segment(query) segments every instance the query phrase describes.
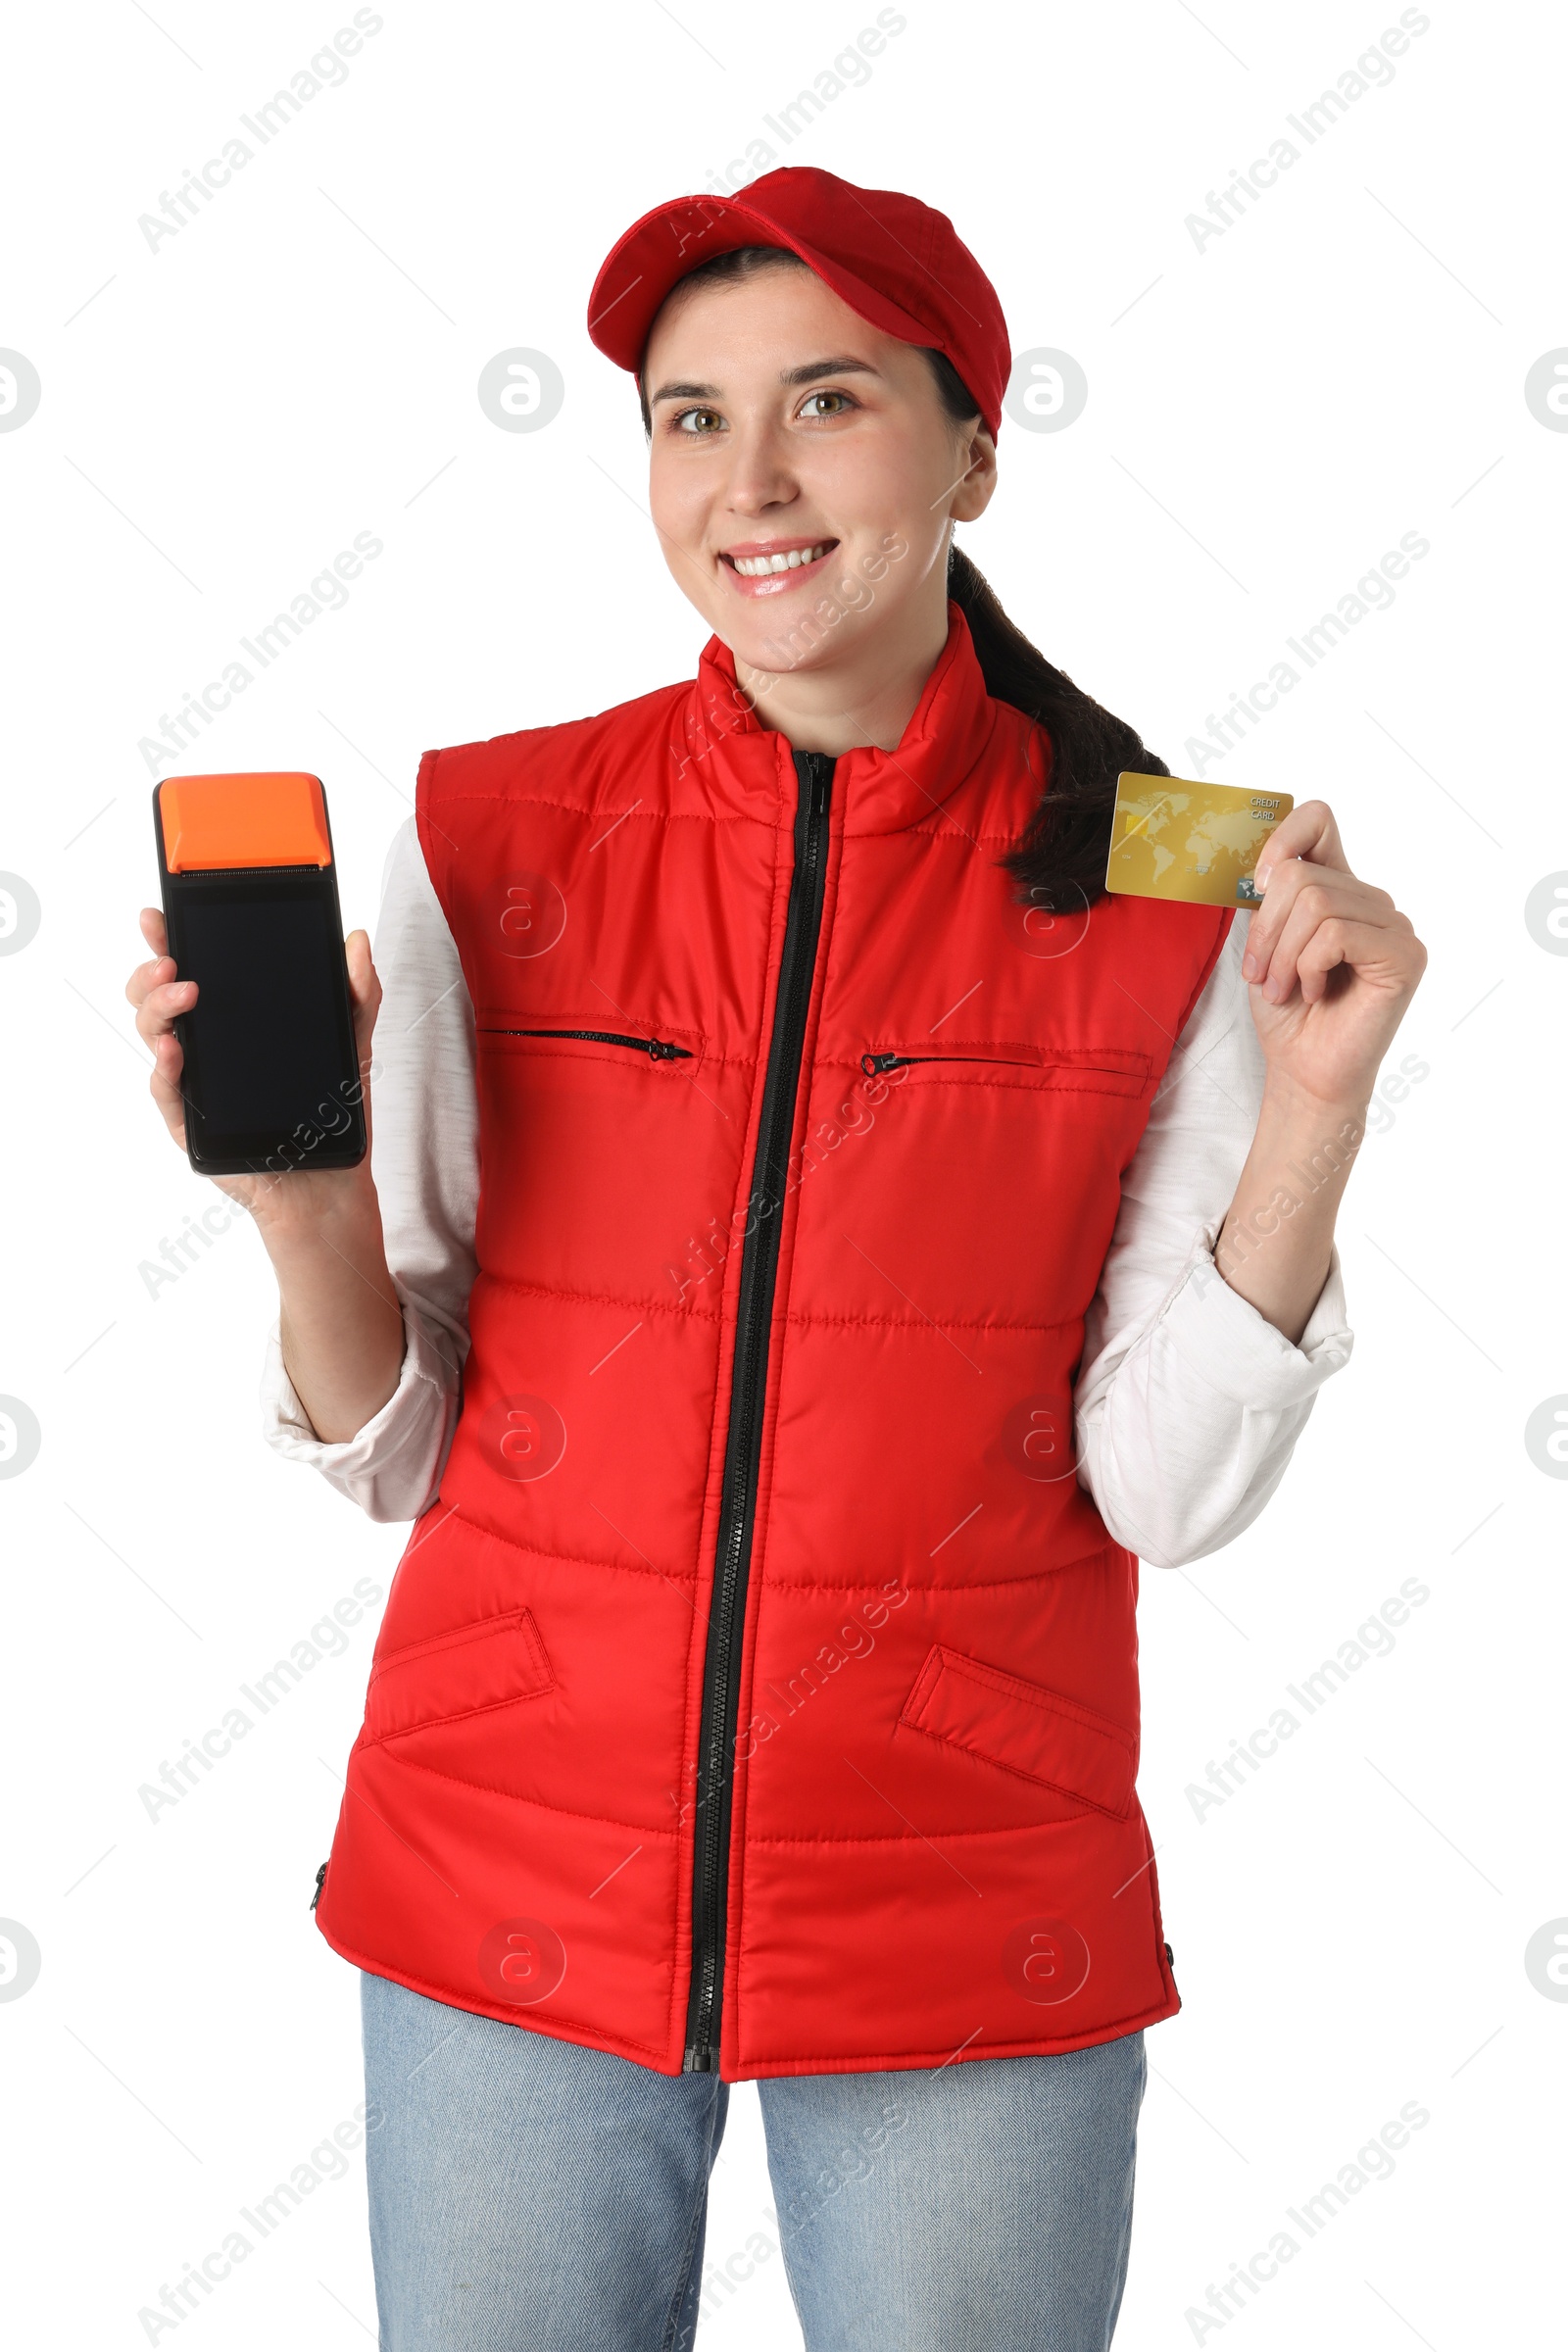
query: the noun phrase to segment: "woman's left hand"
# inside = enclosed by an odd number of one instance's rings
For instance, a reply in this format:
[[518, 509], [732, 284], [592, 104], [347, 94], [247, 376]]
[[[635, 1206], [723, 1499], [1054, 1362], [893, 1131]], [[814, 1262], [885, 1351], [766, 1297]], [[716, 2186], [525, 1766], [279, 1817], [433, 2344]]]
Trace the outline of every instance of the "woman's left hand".
[[1328, 1106], [1365, 1108], [1386, 1053], [1427, 963], [1426, 950], [1388, 893], [1355, 876], [1348, 867], [1332, 810], [1322, 800], [1298, 805], [1278, 826], [1258, 858], [1255, 879], [1264, 904], [1251, 913], [1243, 966], [1269, 1078]]

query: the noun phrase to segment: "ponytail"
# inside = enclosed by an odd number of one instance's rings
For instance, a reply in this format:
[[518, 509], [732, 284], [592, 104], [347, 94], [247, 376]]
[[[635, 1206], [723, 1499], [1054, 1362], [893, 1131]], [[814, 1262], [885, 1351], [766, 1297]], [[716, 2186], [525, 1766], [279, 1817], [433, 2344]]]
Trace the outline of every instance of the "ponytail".
[[[988, 694], [1037, 721], [1051, 743], [1051, 771], [1041, 800], [1024, 833], [999, 863], [1015, 878], [1017, 899], [1048, 911], [1072, 911], [1102, 897], [1119, 772], [1169, 774], [1166, 763], [1145, 747], [1136, 729], [1104, 709], [1045, 658], [1014, 624], [977, 566], [952, 542], [947, 593], [965, 614]], [[978, 405], [945, 353], [926, 349], [944, 408], [956, 423], [968, 423], [978, 416]]]
[[1047, 787], [1025, 832], [999, 862], [1016, 879], [1018, 900], [1049, 911], [1072, 911], [1102, 896], [1118, 773], [1169, 774], [1165, 762], [1146, 749], [1135, 729], [1092, 699], [1048, 661], [1008, 617], [993, 588], [956, 543], [950, 550], [948, 592], [967, 621], [988, 694], [1037, 721], [1051, 742], [1051, 771]]

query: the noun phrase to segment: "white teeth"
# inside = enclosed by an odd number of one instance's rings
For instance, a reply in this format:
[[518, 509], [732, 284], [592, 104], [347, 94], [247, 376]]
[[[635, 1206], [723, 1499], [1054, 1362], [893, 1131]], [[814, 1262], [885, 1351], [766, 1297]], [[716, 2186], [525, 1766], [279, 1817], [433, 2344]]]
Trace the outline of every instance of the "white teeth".
[[749, 558], [736, 557], [731, 559], [734, 567], [741, 576], [754, 577], [799, 567], [823, 558], [832, 543], [823, 543], [810, 548], [767, 556]]

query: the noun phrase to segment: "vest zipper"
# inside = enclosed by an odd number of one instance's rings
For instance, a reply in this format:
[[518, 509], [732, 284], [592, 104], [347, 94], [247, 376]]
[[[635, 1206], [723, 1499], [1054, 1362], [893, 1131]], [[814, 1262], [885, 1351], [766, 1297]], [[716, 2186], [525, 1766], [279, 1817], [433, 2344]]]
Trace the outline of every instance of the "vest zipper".
[[1041, 1067], [1038, 1062], [1026, 1057], [973, 1054], [905, 1054], [894, 1052], [869, 1052], [861, 1055], [861, 1067], [865, 1074], [874, 1075], [914, 1062], [962, 1060], [1001, 1064], [1004, 1066], [1020, 1066]]
[[315, 1891], [309, 1907], [312, 1911], [316, 1910], [321, 1893], [328, 1865], [324, 1861], [318, 1868], [316, 1878]]
[[666, 1041], [585, 1029], [523, 1029], [489, 1027], [481, 1033], [522, 1037], [552, 1037], [582, 1040], [635, 1048], [647, 1053], [653, 1060], [692, 1056], [691, 1051]]
[[749, 1202], [758, 1212], [742, 1249], [736, 1336], [710, 1613], [705, 1660], [693, 1873], [693, 1956], [683, 2072], [717, 2072], [721, 2017], [736, 1716], [780, 1222], [799, 1084], [801, 1058], [820, 933], [829, 803], [835, 761], [829, 755], [793, 753], [799, 787], [792, 880]]

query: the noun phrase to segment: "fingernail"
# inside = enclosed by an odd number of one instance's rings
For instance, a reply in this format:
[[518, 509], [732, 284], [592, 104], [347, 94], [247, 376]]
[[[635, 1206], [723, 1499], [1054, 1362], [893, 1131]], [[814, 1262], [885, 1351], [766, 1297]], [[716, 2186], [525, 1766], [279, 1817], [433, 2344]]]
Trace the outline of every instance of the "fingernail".
[[1256, 959], [1251, 950], [1248, 949], [1244, 954], [1242, 961], [1242, 969], [1244, 976], [1250, 980], [1255, 978], [1257, 969]]

